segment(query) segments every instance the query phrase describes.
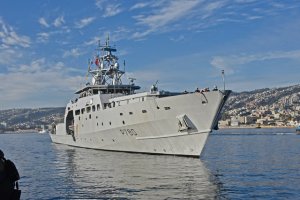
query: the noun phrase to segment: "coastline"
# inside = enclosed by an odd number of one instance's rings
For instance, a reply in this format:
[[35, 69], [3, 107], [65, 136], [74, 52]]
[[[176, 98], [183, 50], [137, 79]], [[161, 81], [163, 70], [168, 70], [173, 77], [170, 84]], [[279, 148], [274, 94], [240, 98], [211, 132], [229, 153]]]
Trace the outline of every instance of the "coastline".
[[284, 128], [289, 129], [297, 128], [294, 126], [259, 126], [261, 127], [253, 126], [219, 126], [219, 129], [261, 129], [259, 128], [270, 129], [272, 128], [277, 129], [275, 128], [286, 129]]

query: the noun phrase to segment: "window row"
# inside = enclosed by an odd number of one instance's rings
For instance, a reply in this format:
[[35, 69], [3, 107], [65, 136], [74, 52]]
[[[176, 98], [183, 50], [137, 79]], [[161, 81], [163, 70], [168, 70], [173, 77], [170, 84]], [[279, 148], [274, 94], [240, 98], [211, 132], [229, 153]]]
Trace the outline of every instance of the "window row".
[[[89, 106], [85, 108], [83, 108], [80, 110], [81, 109], [75, 110], [75, 115], [79, 115], [81, 114], [79, 113], [84, 114], [85, 112], [90, 113], [91, 111], [95, 112], [96, 110], [96, 106], [94, 105], [90, 107], [91, 106]], [[97, 111], [100, 110], [100, 106], [101, 105], [97, 104]], [[165, 110], [169, 110], [172, 108], [168, 107], [164, 107]], [[147, 113], [147, 110], [142, 110], [142, 113]], [[129, 112], [129, 115], [132, 115], [133, 113], [134, 112]], [[122, 114], [124, 113], [120, 113], [120, 116], [124, 115]]]

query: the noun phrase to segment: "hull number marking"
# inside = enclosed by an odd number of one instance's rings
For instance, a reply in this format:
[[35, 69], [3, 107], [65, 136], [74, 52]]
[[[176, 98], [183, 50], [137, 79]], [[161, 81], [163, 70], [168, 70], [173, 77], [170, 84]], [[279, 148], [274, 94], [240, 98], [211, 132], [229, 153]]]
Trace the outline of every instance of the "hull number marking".
[[136, 136], [137, 136], [137, 134], [135, 130], [133, 129], [120, 129], [120, 131], [123, 135]]

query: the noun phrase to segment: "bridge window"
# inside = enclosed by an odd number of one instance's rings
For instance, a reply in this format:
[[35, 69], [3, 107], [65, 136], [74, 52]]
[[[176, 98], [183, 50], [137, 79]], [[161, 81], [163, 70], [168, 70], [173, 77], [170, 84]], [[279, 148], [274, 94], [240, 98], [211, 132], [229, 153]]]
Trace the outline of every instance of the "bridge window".
[[97, 110], [100, 110], [100, 104], [97, 104]]
[[86, 107], [87, 112], [88, 114], [91, 110], [91, 107]]
[[84, 114], [85, 112], [85, 108], [82, 108], [81, 110], [81, 114]]
[[80, 110], [75, 110], [75, 115], [79, 115], [80, 114]]
[[92, 111], [94, 112], [96, 108], [95, 109], [95, 105], [92, 106]]
[[164, 107], [165, 110], [170, 110], [172, 108], [168, 107]]

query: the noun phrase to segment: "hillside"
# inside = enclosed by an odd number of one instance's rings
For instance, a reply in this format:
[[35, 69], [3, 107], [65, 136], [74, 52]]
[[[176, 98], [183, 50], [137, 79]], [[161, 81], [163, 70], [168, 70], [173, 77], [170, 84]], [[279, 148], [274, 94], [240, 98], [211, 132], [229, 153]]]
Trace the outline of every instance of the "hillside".
[[246, 92], [235, 93], [233, 92], [227, 102], [224, 108], [224, 112], [222, 116], [222, 120], [228, 120], [224, 125], [228, 126], [233, 120], [235, 124], [261, 124], [265, 125], [288, 126], [294, 126], [300, 122], [300, 85], [294, 85], [294, 86], [275, 88], [268, 88], [262, 89]]
[[267, 88], [245, 92], [241, 92], [239, 93], [233, 92], [227, 102], [225, 109], [228, 110], [236, 109], [240, 108], [245, 107], [256, 109], [257, 107], [264, 106], [274, 106], [274, 104], [289, 104], [289, 100], [291, 103], [299, 103], [300, 95], [300, 85], [295, 85], [293, 86], [277, 88], [270, 88], [272, 89]]
[[54, 122], [63, 121], [64, 109], [63, 107], [58, 107], [60, 108], [48, 108], [26, 109], [16, 109], [0, 110], [0, 121], [1, 125], [0, 128], [4, 128], [5, 127], [10, 130], [17, 129], [29, 129], [40, 128], [42, 124], [46, 126], [51, 124]]

